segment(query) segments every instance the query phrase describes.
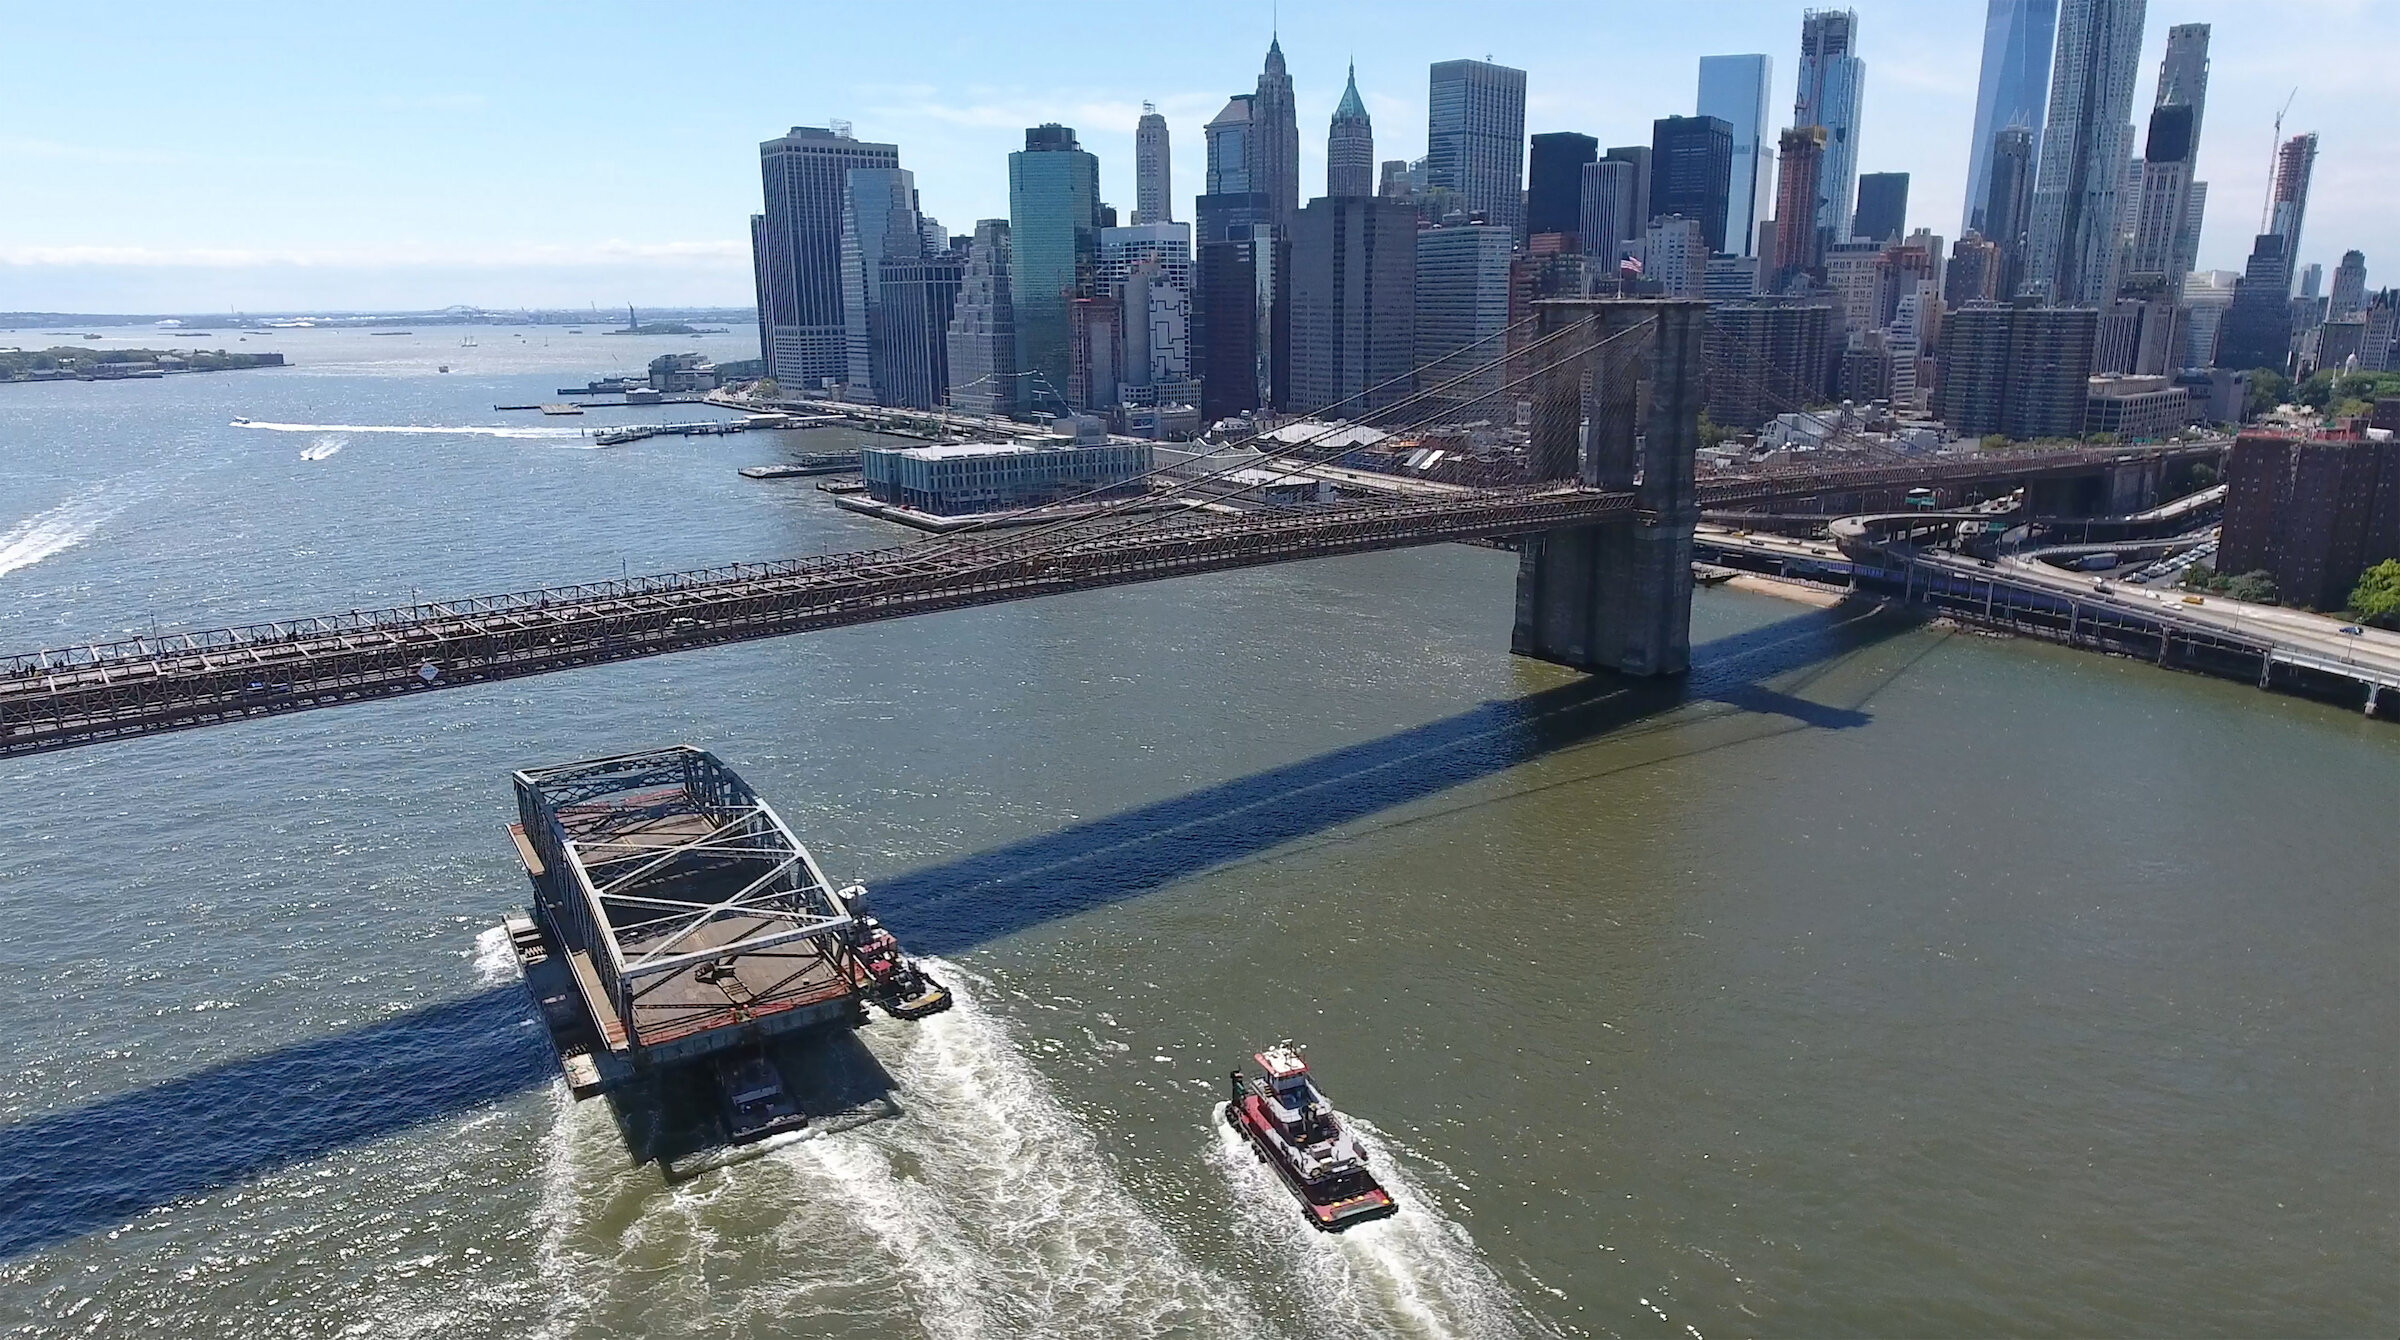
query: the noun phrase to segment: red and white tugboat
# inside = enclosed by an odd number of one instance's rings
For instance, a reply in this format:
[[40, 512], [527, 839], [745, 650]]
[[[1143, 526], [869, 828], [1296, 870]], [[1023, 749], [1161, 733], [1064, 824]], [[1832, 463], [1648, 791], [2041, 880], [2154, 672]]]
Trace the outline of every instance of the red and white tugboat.
[[1317, 1228], [1331, 1232], [1397, 1213], [1397, 1203], [1367, 1169], [1367, 1153], [1312, 1081], [1306, 1063], [1287, 1042], [1253, 1055], [1259, 1075], [1232, 1074], [1232, 1096], [1226, 1107], [1227, 1120], [1276, 1171], [1301, 1202], [1305, 1216]]

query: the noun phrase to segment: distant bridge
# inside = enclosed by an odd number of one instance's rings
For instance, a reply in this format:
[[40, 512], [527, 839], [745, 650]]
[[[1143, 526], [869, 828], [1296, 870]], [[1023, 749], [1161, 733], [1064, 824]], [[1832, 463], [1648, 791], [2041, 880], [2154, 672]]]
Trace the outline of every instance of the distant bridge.
[[[692, 648], [1237, 568], [1499, 536], [1531, 536], [1520, 559], [1518, 651], [1562, 663], [1642, 674], [1679, 673], [1688, 657], [1690, 527], [1700, 508], [1735, 508], [1912, 487], [2010, 488], [2203, 451], [2192, 447], [1977, 456], [1692, 482], [1689, 469], [1698, 413], [1695, 382], [1668, 377], [1650, 424], [1652, 469], [1631, 488], [1571, 479], [1437, 496], [1228, 515], [1199, 509], [1019, 535], [962, 534], [891, 548], [330, 614], [28, 652], [0, 658], [0, 753], [24, 753], [536, 674]], [[1697, 303], [1573, 303], [1557, 322], [1659, 318], [1687, 327], [1660, 358], [1696, 358]], [[1575, 463], [1579, 388], [1554, 378], [1537, 398], [1536, 456]], [[1634, 569], [1614, 558], [1624, 538], [1666, 540]], [[1609, 439], [1610, 402], [1592, 414], [1594, 444]]]

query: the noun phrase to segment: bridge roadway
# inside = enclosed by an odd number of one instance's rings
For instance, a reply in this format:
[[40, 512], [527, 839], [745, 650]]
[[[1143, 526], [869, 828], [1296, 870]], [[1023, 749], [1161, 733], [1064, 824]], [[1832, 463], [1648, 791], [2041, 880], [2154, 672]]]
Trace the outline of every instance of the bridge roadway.
[[[1079, 536], [1003, 538], [966, 534], [900, 547], [336, 614], [20, 653], [0, 660], [0, 753], [24, 753], [564, 669], [696, 647], [1242, 567], [1630, 520], [1634, 494], [1550, 484], [1228, 517], [1203, 511]], [[2127, 456], [2115, 450], [1942, 460], [1706, 481], [1698, 490], [1703, 507], [1756, 506], [1828, 493], [1977, 482], [1998, 486], [2104, 466]]]

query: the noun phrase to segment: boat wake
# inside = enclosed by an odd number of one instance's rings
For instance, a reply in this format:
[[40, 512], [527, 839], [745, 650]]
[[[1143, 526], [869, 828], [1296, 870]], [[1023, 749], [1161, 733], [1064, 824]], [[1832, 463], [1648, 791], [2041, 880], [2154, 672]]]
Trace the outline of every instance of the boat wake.
[[326, 435], [300, 452], [300, 460], [313, 462], [325, 460], [341, 451], [346, 444], [346, 438], [338, 435]]
[[521, 979], [521, 970], [505, 926], [495, 924], [479, 932], [470, 955], [475, 976], [479, 985], [490, 987], [503, 985]]
[[[913, 1024], [877, 1018], [857, 1035], [893, 1083], [892, 1094], [853, 1112], [813, 1113], [807, 1130], [748, 1147], [719, 1170], [669, 1180], [624, 1158], [624, 1138], [601, 1102], [571, 1103], [560, 1087], [546, 1148], [537, 1273], [555, 1283], [546, 1333], [565, 1336], [595, 1329], [665, 1335], [742, 1333], [825, 1334], [891, 1331], [895, 1316], [933, 1340], [1062, 1334], [1130, 1337], [1274, 1333], [1231, 1281], [1193, 1263], [1126, 1188], [1085, 1124], [1061, 1102], [1000, 1020], [977, 1005], [978, 979], [951, 963], [926, 964], [954, 994], [951, 1011]], [[704, 1305], [690, 1290], [704, 1279]]]
[[83, 543], [126, 504], [101, 490], [90, 490], [23, 521], [0, 534], [0, 576], [33, 565]]
[[1192, 1263], [1120, 1183], [1087, 1127], [1064, 1106], [999, 1021], [979, 1007], [974, 994], [984, 984], [956, 965], [928, 960], [928, 968], [954, 992], [952, 1011], [914, 1024], [872, 1026], [867, 1040], [897, 1082], [902, 1117], [798, 1144], [778, 1156], [812, 1171], [828, 1191], [852, 1203], [867, 1233], [898, 1273], [920, 1324], [934, 1337], [1033, 1334], [1259, 1334], [1265, 1327], [1231, 1283]]
[[1375, 1155], [1374, 1173], [1400, 1203], [1399, 1214], [1330, 1235], [1305, 1224], [1289, 1191], [1226, 1121], [1221, 1102], [1211, 1111], [1212, 1155], [1233, 1187], [1239, 1231], [1265, 1244], [1273, 1258], [1294, 1265], [1310, 1333], [1474, 1338], [1556, 1334], [1535, 1316], [1486, 1262], [1465, 1228], [1441, 1215], [1395, 1154], [1395, 1141], [1353, 1114], [1342, 1118], [1365, 1136]]
[[333, 434], [369, 433], [382, 434], [453, 436], [461, 435], [516, 439], [548, 439], [577, 438], [583, 436], [582, 429], [551, 427], [522, 427], [499, 425], [467, 425], [461, 426], [413, 425], [304, 424], [241, 420], [231, 426], [264, 431]]

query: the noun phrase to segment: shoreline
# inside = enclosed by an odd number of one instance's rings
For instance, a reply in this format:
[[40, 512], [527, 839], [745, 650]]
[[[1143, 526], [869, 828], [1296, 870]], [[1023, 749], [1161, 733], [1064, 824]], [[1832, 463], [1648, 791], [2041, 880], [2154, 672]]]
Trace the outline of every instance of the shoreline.
[[1746, 572], [1739, 573], [1719, 584], [1724, 587], [1786, 600], [1817, 608], [1833, 608], [1849, 597], [1849, 591], [1816, 583]]

